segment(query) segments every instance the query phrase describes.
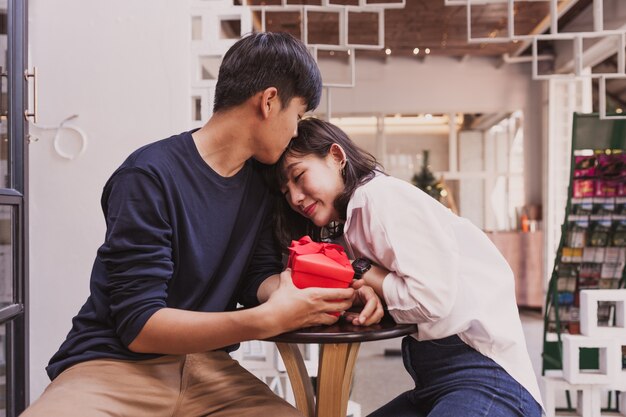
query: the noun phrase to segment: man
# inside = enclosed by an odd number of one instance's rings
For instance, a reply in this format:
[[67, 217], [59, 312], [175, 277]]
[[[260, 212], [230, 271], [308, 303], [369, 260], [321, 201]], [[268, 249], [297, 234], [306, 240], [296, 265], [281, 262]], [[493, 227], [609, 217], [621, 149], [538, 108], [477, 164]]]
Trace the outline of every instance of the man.
[[[98, 251], [91, 277], [89, 298], [75, 318], [70, 333], [47, 367], [52, 383], [23, 416], [212, 416], [295, 416], [300, 414], [230, 358], [227, 352], [243, 340], [261, 339], [300, 327], [333, 323], [337, 317], [327, 313], [349, 309], [355, 296], [354, 289], [295, 289], [288, 270], [283, 272], [270, 224], [271, 201], [257, 164], [274, 164], [297, 131], [297, 122], [305, 112], [318, 106], [321, 92], [321, 77], [316, 64], [304, 45], [288, 34], [258, 33], [241, 39], [226, 53], [218, 77], [213, 116], [201, 129], [164, 139], [136, 150], [108, 180], [101, 200], [107, 226], [105, 241]], [[365, 316], [371, 315], [378, 300], [370, 297], [364, 310]], [[365, 325], [381, 318], [369, 316]], [[236, 310], [237, 302], [249, 308]]]

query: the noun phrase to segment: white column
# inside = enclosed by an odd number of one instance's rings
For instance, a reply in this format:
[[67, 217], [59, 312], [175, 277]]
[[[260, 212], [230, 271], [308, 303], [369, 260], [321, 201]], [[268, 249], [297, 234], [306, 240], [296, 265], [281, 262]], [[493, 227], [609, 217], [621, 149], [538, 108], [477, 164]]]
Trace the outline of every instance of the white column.
[[375, 156], [380, 163], [385, 167], [388, 165], [387, 150], [387, 143], [385, 133], [385, 127], [384, 116], [378, 114], [377, 118], [376, 133], [376, 154]]
[[448, 113], [449, 125], [449, 149], [448, 153], [449, 157], [449, 164], [448, 171], [455, 174], [458, 170], [458, 136], [456, 124], [456, 113]]

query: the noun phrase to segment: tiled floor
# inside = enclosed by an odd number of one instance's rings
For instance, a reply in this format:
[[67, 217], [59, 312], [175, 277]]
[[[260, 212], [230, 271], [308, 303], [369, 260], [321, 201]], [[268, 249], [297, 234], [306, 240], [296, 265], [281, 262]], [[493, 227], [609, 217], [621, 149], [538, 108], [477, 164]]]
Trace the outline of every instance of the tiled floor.
[[[364, 417], [399, 394], [412, 388], [412, 380], [404, 368], [400, 356], [384, 356], [385, 349], [398, 350], [402, 339], [393, 339], [384, 341], [364, 343], [361, 346], [357, 362], [351, 400], [361, 405], [362, 416]], [[526, 338], [527, 345], [536, 374], [539, 375], [541, 370], [541, 361], [543, 322], [540, 312], [524, 311], [521, 315], [522, 322]]]

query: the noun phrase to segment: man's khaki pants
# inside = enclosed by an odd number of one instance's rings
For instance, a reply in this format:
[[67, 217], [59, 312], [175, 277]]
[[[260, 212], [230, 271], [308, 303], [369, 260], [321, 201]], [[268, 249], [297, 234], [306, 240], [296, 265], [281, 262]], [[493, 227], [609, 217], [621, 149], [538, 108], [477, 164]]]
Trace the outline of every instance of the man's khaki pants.
[[170, 355], [146, 361], [94, 360], [75, 365], [62, 372], [46, 389], [42, 396], [23, 413], [22, 417], [88, 417], [113, 416], [188, 417], [203, 416], [226, 417], [262, 416], [277, 417], [302, 417], [298, 411], [276, 395], [262, 382], [243, 368], [225, 352], [209, 352], [200, 354]]

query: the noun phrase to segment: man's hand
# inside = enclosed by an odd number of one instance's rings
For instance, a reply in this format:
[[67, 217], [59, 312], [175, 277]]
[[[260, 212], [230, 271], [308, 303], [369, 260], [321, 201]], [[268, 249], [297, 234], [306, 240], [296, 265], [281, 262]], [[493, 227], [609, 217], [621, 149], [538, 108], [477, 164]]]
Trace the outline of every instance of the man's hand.
[[355, 298], [355, 290], [351, 288], [340, 289], [332, 288], [311, 288], [299, 289], [292, 283], [291, 269], [287, 269], [280, 274], [278, 285], [270, 295], [266, 303], [260, 305], [267, 314], [266, 318], [272, 323], [272, 329], [274, 334], [317, 325], [330, 325], [337, 321], [338, 317], [328, 313], [342, 312], [350, 308]]
[[368, 286], [361, 280], [354, 280], [350, 286], [355, 290], [353, 301], [353, 306], [363, 306], [362, 310], [359, 313], [355, 312], [346, 312], [343, 317], [354, 325], [366, 326], [380, 322], [384, 315], [383, 305], [380, 299], [376, 294], [373, 288]]

